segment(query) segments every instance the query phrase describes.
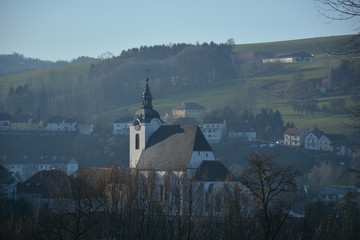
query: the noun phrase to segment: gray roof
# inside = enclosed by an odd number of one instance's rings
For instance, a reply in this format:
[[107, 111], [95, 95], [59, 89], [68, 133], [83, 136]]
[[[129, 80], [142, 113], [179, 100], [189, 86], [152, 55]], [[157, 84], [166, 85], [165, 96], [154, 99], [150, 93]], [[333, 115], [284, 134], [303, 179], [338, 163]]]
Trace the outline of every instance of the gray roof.
[[34, 117], [30, 114], [32, 113], [19, 113], [15, 115], [14, 116], [12, 119], [13, 122], [29, 122], [29, 121], [34, 119]]
[[5, 112], [0, 112], [0, 121], [10, 121], [12, 118], [10, 114]]
[[227, 168], [220, 162], [218, 161], [208, 161], [206, 160], [202, 162], [200, 166], [197, 170], [195, 174], [194, 179], [196, 181], [219, 181], [224, 182], [228, 180], [234, 180], [234, 178]]
[[199, 127], [195, 125], [162, 125], [149, 139], [146, 147], [143, 151], [140, 157], [137, 167], [138, 170], [147, 170], [170, 171], [184, 171], [187, 167], [190, 158], [193, 151], [212, 151], [211, 147], [203, 135]]
[[203, 120], [203, 124], [223, 124], [224, 120], [223, 118], [215, 117], [209, 117]]

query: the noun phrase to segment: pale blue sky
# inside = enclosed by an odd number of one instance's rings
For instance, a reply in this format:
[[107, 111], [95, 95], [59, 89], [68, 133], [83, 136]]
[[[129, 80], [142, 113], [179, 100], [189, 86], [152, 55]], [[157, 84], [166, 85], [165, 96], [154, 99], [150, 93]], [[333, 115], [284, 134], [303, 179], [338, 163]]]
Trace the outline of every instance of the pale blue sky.
[[105, 52], [109, 51], [116, 55], [129, 48], [162, 44], [207, 42], [224, 43], [230, 38], [234, 39], [236, 44], [276, 41], [349, 34], [356, 33], [355, 20], [330, 22], [319, 14], [315, 7], [314, 0], [163, 0], [0, 0], [0, 54], [5, 54], [17, 52], [29, 57], [39, 58], [45, 60], [69, 60], [81, 56], [87, 56], [96, 57]]

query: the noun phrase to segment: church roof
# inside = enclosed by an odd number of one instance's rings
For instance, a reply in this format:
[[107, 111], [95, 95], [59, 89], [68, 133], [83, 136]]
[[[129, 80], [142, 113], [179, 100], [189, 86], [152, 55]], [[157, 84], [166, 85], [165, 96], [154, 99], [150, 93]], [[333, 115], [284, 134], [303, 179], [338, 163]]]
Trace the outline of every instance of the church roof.
[[194, 178], [195, 181], [220, 181], [224, 182], [230, 180], [234, 180], [234, 178], [227, 168], [220, 162], [218, 161], [210, 161], [204, 160], [199, 167], [196, 172]]
[[158, 129], [149, 139], [146, 147], [142, 152], [137, 167], [138, 170], [176, 171], [182, 171], [186, 169], [192, 153], [194, 151], [212, 151], [211, 147], [203, 135], [199, 127], [195, 125], [161, 125]]

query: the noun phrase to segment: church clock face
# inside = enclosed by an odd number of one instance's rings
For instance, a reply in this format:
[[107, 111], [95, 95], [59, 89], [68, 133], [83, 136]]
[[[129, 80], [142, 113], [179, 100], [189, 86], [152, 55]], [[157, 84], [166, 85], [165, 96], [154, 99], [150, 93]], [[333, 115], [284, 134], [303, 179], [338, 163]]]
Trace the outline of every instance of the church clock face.
[[135, 120], [133, 124], [134, 129], [137, 131], [139, 131], [141, 129], [141, 125], [139, 121], [140, 120]]

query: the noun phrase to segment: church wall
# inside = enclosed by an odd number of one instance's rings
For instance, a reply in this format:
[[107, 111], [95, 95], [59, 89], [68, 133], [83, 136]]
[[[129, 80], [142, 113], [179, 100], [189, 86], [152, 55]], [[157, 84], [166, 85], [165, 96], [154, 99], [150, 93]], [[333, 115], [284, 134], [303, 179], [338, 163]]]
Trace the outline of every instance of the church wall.
[[213, 152], [209, 151], [194, 151], [191, 156], [188, 166], [188, 168], [198, 168], [204, 159], [205, 160], [215, 160], [215, 158]]

